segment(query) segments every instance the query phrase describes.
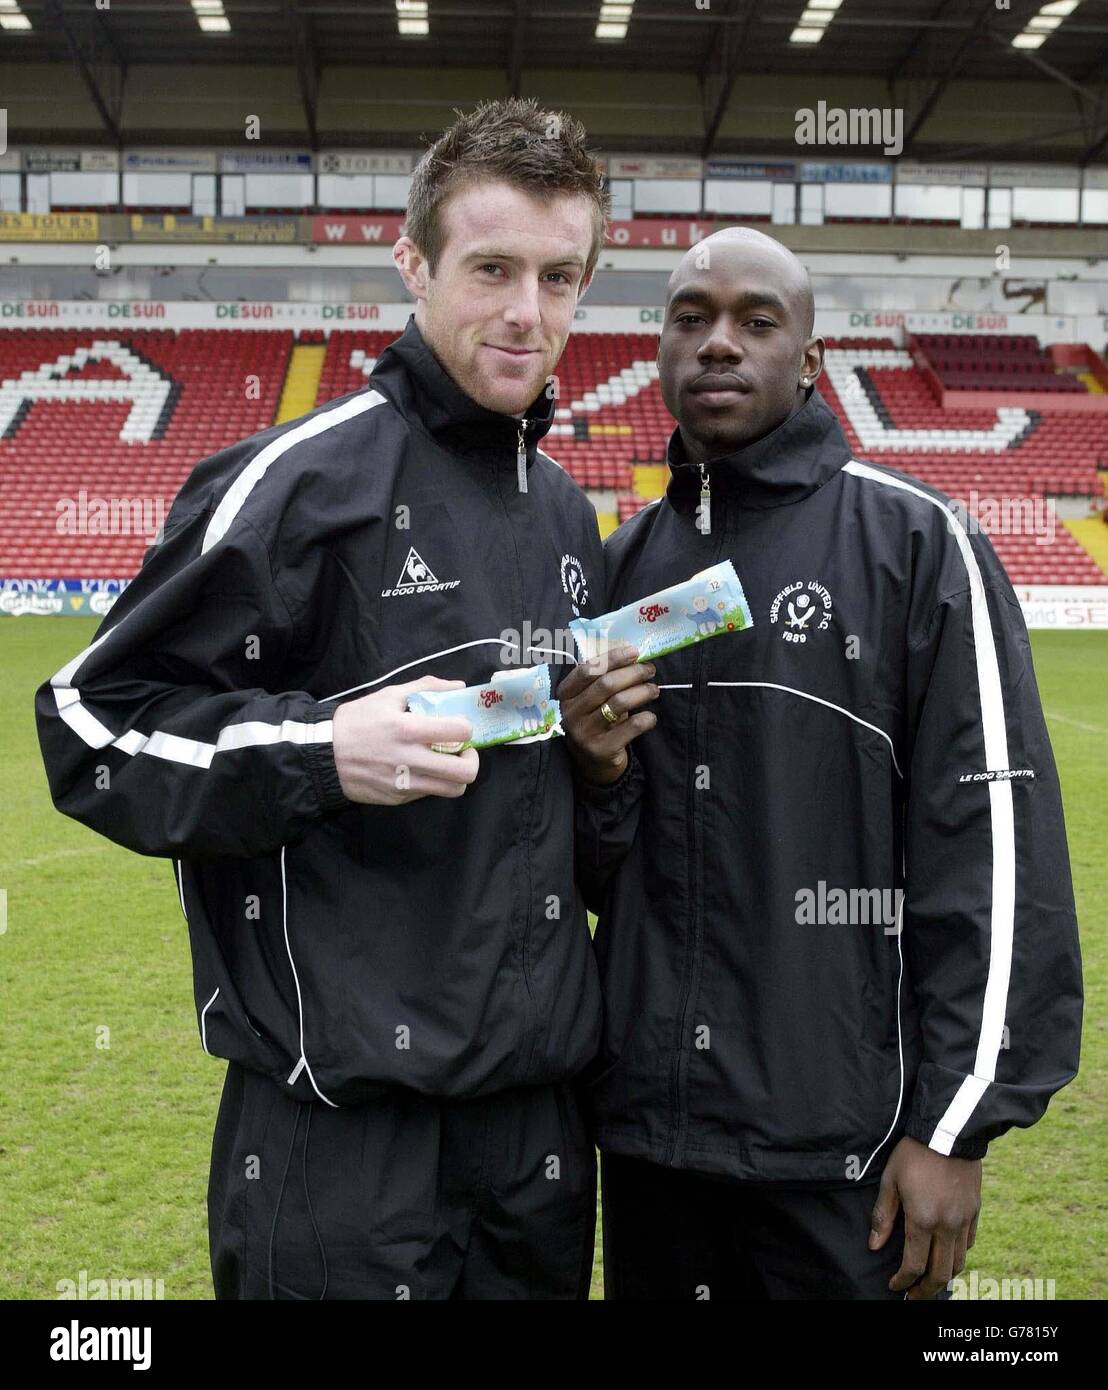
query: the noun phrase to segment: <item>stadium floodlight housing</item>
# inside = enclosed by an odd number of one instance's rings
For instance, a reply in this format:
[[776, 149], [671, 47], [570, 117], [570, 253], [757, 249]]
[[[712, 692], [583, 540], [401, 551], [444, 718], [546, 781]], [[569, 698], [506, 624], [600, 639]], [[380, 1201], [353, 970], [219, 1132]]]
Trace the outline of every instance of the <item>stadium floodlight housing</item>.
[[1080, 0], [1050, 0], [1050, 3], [1043, 4], [1035, 15], [1029, 19], [1023, 30], [1012, 38], [1011, 46], [1018, 49], [1033, 50], [1042, 46], [1053, 32], [1060, 27], [1064, 19], [1073, 13], [1078, 7]]
[[418, 37], [425, 37], [429, 35], [429, 17], [427, 0], [396, 0], [398, 32], [401, 36]]
[[824, 33], [831, 23], [843, 0], [807, 0], [806, 6], [801, 15], [797, 25], [790, 34], [789, 42], [800, 44], [815, 44], [820, 42]]
[[202, 33], [210, 35], [230, 34], [232, 25], [224, 10], [223, 0], [189, 0]]
[[625, 39], [633, 11], [634, 0], [602, 0], [594, 36], [597, 39], [619, 41]]
[[0, 0], [0, 28], [6, 31], [19, 32], [27, 32], [33, 28], [30, 18], [23, 14], [18, 0]]

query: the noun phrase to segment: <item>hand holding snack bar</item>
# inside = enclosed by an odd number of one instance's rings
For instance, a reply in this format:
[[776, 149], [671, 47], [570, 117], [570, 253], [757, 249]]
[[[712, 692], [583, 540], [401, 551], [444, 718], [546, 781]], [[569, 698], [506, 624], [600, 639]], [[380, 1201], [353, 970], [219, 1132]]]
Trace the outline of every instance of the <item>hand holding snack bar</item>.
[[482, 684], [447, 690], [414, 691], [408, 698], [408, 710], [427, 716], [459, 716], [469, 722], [471, 733], [463, 740], [433, 745], [438, 752], [457, 753], [464, 748], [485, 749], [507, 744], [539, 742], [562, 734], [559, 702], [552, 698], [549, 664], [513, 670], [496, 671]]
[[402, 805], [428, 795], [459, 798], [478, 775], [479, 755], [471, 748], [457, 757], [432, 750], [432, 743], [464, 742], [471, 736], [471, 725], [463, 718], [408, 713], [407, 697], [416, 691], [441, 692], [463, 688], [464, 682], [429, 677], [387, 688], [337, 706], [333, 718], [333, 745], [336, 768], [343, 791], [350, 800], [364, 804]]
[[655, 726], [658, 717], [646, 707], [660, 694], [657, 686], [652, 683], [656, 671], [652, 664], [639, 662], [637, 648], [630, 646], [612, 646], [602, 653], [579, 663], [560, 683], [559, 692], [563, 727], [573, 759], [587, 780], [604, 786], [618, 780], [627, 766], [629, 742]]
[[707, 638], [747, 630], [753, 623], [750, 608], [731, 561], [724, 561], [698, 573], [685, 582], [646, 597], [601, 617], [576, 619], [569, 624], [582, 657], [599, 655], [616, 643], [629, 643], [637, 647], [642, 660], [672, 653]]
[[635, 737], [655, 727], [657, 716], [641, 707], [656, 698], [660, 688], [650, 683], [656, 670], [648, 661], [715, 636], [743, 631], [753, 625], [750, 608], [731, 561], [725, 561], [694, 575], [691, 579], [599, 617], [576, 619], [569, 624], [583, 660], [559, 687], [563, 723], [574, 759], [588, 780], [605, 786], [619, 779], [628, 764], [627, 746]]

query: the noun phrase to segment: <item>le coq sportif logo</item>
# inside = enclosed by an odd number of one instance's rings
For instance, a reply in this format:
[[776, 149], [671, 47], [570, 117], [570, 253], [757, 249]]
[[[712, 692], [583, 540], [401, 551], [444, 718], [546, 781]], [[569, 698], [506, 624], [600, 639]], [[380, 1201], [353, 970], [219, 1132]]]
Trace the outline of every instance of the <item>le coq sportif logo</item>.
[[410, 547], [394, 587], [383, 589], [381, 593], [382, 598], [414, 594], [436, 593], [456, 588], [460, 583], [459, 579], [440, 581], [415, 547]]

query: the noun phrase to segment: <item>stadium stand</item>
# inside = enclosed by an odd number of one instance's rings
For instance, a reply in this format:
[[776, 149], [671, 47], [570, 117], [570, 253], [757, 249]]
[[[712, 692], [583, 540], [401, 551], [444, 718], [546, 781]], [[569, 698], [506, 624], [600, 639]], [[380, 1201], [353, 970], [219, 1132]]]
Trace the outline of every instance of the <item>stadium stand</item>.
[[[10, 577], [135, 573], [150, 536], [59, 533], [58, 497], [154, 497], [167, 506], [196, 461], [235, 440], [365, 385], [378, 356], [397, 333], [381, 330], [306, 331], [295, 344], [291, 331], [231, 330], [142, 330], [116, 334], [55, 330], [15, 330], [0, 337], [0, 521], [6, 541], [3, 570]], [[821, 391], [840, 415], [856, 455], [908, 471], [973, 507], [975, 499], [1103, 495], [1097, 465], [1104, 448], [1104, 414], [1024, 407], [1018, 397], [1055, 371], [1036, 339], [918, 335], [905, 350], [884, 337], [830, 340]], [[665, 486], [664, 451], [673, 423], [662, 401], [655, 362], [657, 337], [648, 333], [577, 333], [572, 336], [557, 372], [556, 420], [544, 447], [593, 496], [605, 532], [640, 509]], [[1050, 517], [1051, 530], [993, 535], [997, 550], [1016, 583], [1108, 584], [1108, 576], [1065, 526]], [[973, 358], [986, 377], [1003, 378], [1012, 400], [1001, 407], [945, 409], [913, 352], [924, 355], [932, 371]]]
[[[1104, 446], [1105, 416], [1027, 409], [1018, 404], [1021, 386], [1001, 369], [995, 374], [1005, 377], [1012, 404], [979, 410], [943, 410], [909, 352], [884, 339], [828, 341], [826, 369], [819, 388], [840, 417], [857, 456], [901, 469], [938, 488], [982, 515], [983, 529], [990, 529], [981, 501], [1031, 501], [1049, 496], [1082, 496], [1098, 494], [1097, 459]], [[990, 539], [1014, 582], [1045, 584], [1108, 584], [1108, 577], [1060, 521], [1029, 507], [1022, 533], [993, 532]], [[991, 344], [978, 348], [986, 363], [1001, 361], [1002, 350], [994, 350]], [[1040, 347], [1033, 337], [1020, 352], [1030, 361]]]
[[[273, 423], [292, 345], [292, 332], [233, 330], [142, 330], [119, 333], [15, 329], [0, 335], [0, 518], [5, 550], [1, 567], [7, 577], [133, 576], [152, 537], [147, 524], [152, 515], [163, 515], [196, 461]], [[138, 500], [133, 519], [143, 523], [122, 534], [103, 534], [96, 499]], [[59, 498], [71, 502], [88, 524], [68, 531]]]
[[1053, 360], [1033, 335], [938, 335], [918, 334], [911, 337], [908, 347], [917, 346], [944, 386], [968, 390], [1027, 389], [1084, 393], [1087, 389], [1086, 384], [1067, 372], [1058, 373]]

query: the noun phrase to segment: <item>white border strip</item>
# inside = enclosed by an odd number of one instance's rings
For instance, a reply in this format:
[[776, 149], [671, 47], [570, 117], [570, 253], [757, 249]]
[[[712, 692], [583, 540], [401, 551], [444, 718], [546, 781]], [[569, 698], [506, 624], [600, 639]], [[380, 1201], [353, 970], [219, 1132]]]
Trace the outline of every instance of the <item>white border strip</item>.
[[901, 894], [897, 912], [896, 931], [898, 957], [897, 1004], [897, 1030], [899, 1077], [898, 1099], [895, 1112], [887, 1132], [868, 1158], [858, 1177], [858, 1182], [864, 1177], [876, 1155], [894, 1132], [903, 1105], [905, 1075], [901, 1011], [901, 1002], [904, 967], [903, 944], [902, 945], [904, 895]]
[[[1014, 818], [1011, 781], [989, 782], [991, 835], [993, 851], [990, 921], [990, 957], [982, 1009], [982, 1019], [973, 1073], [966, 1076], [932, 1135], [928, 1146], [948, 1155], [988, 1085], [994, 1079], [1002, 1041], [1012, 961], [1015, 903], [1015, 863]], [[907, 482], [852, 459], [842, 471], [914, 495], [942, 511], [965, 564], [970, 585], [972, 626], [987, 771], [1010, 770], [1002, 690], [990, 615], [980, 570], [968, 537], [956, 513], [941, 500]]]
[[[441, 657], [481, 645], [491, 644], [500, 647], [511, 647], [512, 643], [499, 638], [479, 639], [459, 644], [453, 647], [425, 655], [408, 662], [372, 680], [325, 697], [321, 698], [320, 703], [341, 699], [348, 695], [376, 686], [396, 675]], [[528, 650], [538, 650], [533, 647]]]
[[[158, 731], [148, 735], [132, 729], [117, 737], [84, 706], [74, 678], [88, 657], [125, 625], [141, 603], [58, 671], [50, 680], [60, 718], [90, 747], [97, 749], [113, 746], [130, 755], [142, 753], [176, 763], [208, 769], [217, 753], [287, 742], [302, 744], [331, 742], [333, 727], [331, 721], [306, 722], [286, 720], [279, 724], [251, 721], [224, 726], [213, 744]], [[280, 435], [245, 466], [223, 496], [204, 534], [202, 555], [223, 538], [252, 490], [276, 460], [297, 444], [369, 411], [386, 399], [373, 391], [358, 395], [338, 408], [309, 417], [303, 424]]]
[[182, 862], [179, 858], [176, 862], [176, 870], [177, 884], [179, 891], [180, 904], [183, 915], [187, 923], [188, 920], [183, 891], [183, 866]]
[[208, 1048], [206, 1038], [206, 1015], [208, 1010], [219, 994], [219, 988], [218, 986], [208, 1001], [201, 1012], [200, 1019], [200, 1027], [202, 1047], [206, 1054], [212, 1056]]
[[321, 1093], [316, 1083], [305, 1053], [304, 1042], [304, 1016], [300, 982], [291, 951], [288, 929], [286, 867], [286, 847], [282, 845], [280, 859], [282, 894], [282, 920], [285, 945], [295, 984], [298, 1008], [300, 1056], [296, 1067], [285, 1084], [294, 1084], [302, 1068], [307, 1073], [311, 1086], [321, 1100], [333, 1108], [342, 1108]]
[[311, 415], [302, 424], [271, 441], [240, 473], [220, 501], [205, 533], [201, 553], [205, 553], [224, 536], [251, 492], [273, 463], [292, 447], [352, 419], [385, 402], [385, 398], [379, 392], [369, 391], [354, 397], [335, 409]]
[[893, 765], [898, 777], [903, 778], [891, 737], [887, 733], [843, 707], [807, 692], [794, 688], [769, 682], [755, 681], [711, 681], [707, 683], [709, 687], [755, 687], [776, 689], [823, 705], [844, 715], [853, 721], [877, 734], [888, 744]]

